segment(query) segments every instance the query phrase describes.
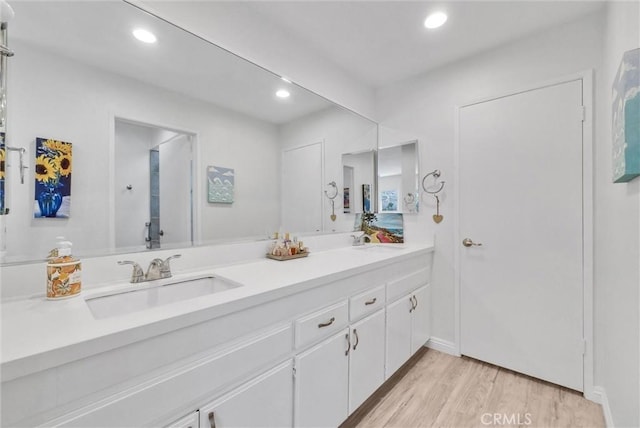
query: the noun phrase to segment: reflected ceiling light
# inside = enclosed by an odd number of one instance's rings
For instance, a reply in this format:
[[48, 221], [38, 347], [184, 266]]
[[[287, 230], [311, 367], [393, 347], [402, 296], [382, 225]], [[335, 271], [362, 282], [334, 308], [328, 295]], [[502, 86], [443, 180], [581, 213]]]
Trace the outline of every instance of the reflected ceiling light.
[[436, 12], [431, 14], [426, 18], [424, 22], [424, 26], [429, 29], [433, 29], [437, 28], [441, 26], [446, 22], [448, 17], [445, 13], [441, 12]]
[[133, 30], [132, 34], [133, 34], [135, 38], [145, 43], [154, 43], [158, 40], [154, 34], [147, 30], [138, 28], [138, 29]]
[[288, 91], [284, 89], [281, 89], [276, 92], [276, 96], [280, 98], [288, 98], [290, 95], [289, 91]]
[[290, 80], [285, 77], [281, 77], [281, 80], [287, 83], [292, 83]]

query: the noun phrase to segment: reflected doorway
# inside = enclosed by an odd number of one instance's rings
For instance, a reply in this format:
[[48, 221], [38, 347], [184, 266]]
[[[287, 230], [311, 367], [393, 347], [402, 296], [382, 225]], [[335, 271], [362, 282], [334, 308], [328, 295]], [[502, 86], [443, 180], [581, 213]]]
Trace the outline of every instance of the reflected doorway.
[[115, 244], [117, 249], [129, 249], [134, 250], [172, 247], [191, 246], [193, 242], [193, 189], [194, 161], [193, 157], [195, 136], [189, 133], [147, 124], [116, 118], [115, 124]]

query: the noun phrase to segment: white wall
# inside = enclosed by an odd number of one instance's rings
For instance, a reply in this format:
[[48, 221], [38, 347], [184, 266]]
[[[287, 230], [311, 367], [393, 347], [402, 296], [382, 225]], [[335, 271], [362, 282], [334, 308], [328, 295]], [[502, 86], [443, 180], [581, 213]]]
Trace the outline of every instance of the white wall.
[[595, 290], [596, 384], [602, 386], [607, 396], [614, 425], [619, 427], [630, 426], [640, 426], [640, 288], [640, 177], [628, 183], [612, 184], [612, 130], [611, 125], [612, 83], [624, 52], [640, 47], [640, 2], [609, 2], [605, 28], [604, 61], [598, 95], [600, 102], [598, 106], [599, 123], [595, 153]]
[[250, 10], [250, 2], [191, 2], [145, 0], [137, 2], [152, 12], [238, 55], [291, 80], [296, 83], [333, 101], [368, 117], [374, 117], [374, 91], [342, 69], [339, 65], [311, 50], [286, 31], [265, 21]]
[[192, 213], [191, 209], [192, 187], [191, 189], [192, 173], [191, 169], [192, 151], [191, 135], [180, 135], [160, 144], [160, 187], [161, 191], [160, 200], [160, 227], [163, 233], [160, 239], [163, 246], [184, 247], [191, 245], [192, 225], [191, 217]]
[[[115, 242], [117, 247], [144, 249], [146, 232], [144, 224], [149, 221], [150, 188], [149, 153], [151, 142], [154, 132], [152, 128], [144, 127], [117, 120], [115, 128], [115, 139], [116, 143], [114, 157], [118, 172], [115, 176], [114, 196], [115, 212]], [[131, 189], [126, 188], [130, 185]]]
[[[282, 150], [298, 147], [322, 141], [324, 142], [324, 185], [334, 180], [338, 185], [339, 195], [335, 200], [335, 213], [338, 219], [333, 223], [329, 217], [331, 210], [327, 198], [323, 198], [323, 230], [327, 232], [336, 231], [348, 231], [353, 229], [354, 214], [344, 214], [342, 210], [343, 182], [342, 155], [346, 153], [355, 153], [375, 149], [377, 142], [377, 125], [347, 110], [337, 107], [331, 107], [304, 117], [280, 127]], [[355, 171], [355, 188], [365, 181], [358, 182], [358, 171]], [[373, 184], [373, 172], [371, 169], [370, 178], [366, 183]], [[357, 208], [360, 199], [354, 199]], [[330, 190], [328, 186], [324, 190]]]
[[[431, 218], [435, 211], [435, 198], [421, 196], [419, 215], [405, 216], [405, 236], [408, 242], [428, 240], [435, 234], [436, 250], [434, 257], [433, 286], [433, 336], [446, 342], [454, 342], [454, 252], [459, 244], [453, 241], [453, 192], [455, 188], [454, 153], [455, 128], [454, 117], [455, 107], [465, 103], [514, 89], [585, 70], [600, 67], [602, 19], [600, 15], [593, 15], [576, 22], [529, 37], [402, 82], [382, 88], [377, 94], [377, 116], [384, 127], [401, 130], [402, 134], [420, 140], [420, 155], [421, 175], [438, 168], [443, 172], [440, 179], [447, 182], [442, 194], [440, 211], [444, 218], [443, 223], [435, 224]], [[384, 139], [393, 139], [392, 133], [386, 130]]]
[[[87, 255], [91, 250], [104, 250], [110, 246], [112, 220], [110, 213], [110, 162], [114, 115], [150, 124], [196, 133], [199, 147], [199, 181], [195, 196], [200, 200], [196, 210], [200, 220], [202, 241], [207, 241], [235, 236], [263, 235], [265, 224], [277, 225], [279, 220], [280, 182], [279, 170], [280, 152], [277, 127], [203, 102], [61, 58], [16, 42], [13, 47], [19, 54], [11, 59], [9, 74], [9, 123], [8, 140], [11, 145], [28, 148], [28, 159], [33, 159], [35, 137], [55, 138], [73, 143], [73, 159], [71, 217], [67, 220], [51, 219], [33, 219], [31, 213], [34, 196], [33, 160], [23, 186], [17, 184], [18, 171], [15, 167], [9, 173], [12, 180], [12, 213], [7, 218], [7, 246], [12, 254], [45, 257], [56, 236], [62, 234], [75, 243], [74, 249]], [[205, 170], [207, 164], [235, 168], [236, 175], [235, 188], [236, 202], [228, 206], [215, 206], [206, 202]], [[37, 254], [30, 254], [30, 247], [42, 250]]]

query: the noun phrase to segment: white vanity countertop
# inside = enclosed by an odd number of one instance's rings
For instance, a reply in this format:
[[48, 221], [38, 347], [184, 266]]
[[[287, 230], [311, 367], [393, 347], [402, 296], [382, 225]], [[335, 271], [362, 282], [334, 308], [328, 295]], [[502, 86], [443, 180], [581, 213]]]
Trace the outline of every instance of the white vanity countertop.
[[263, 259], [227, 266], [175, 274], [175, 279], [201, 274], [209, 274], [243, 285], [236, 288], [194, 299], [186, 300], [128, 314], [95, 320], [84, 298], [99, 293], [101, 289], [84, 290], [80, 296], [60, 301], [48, 301], [43, 296], [3, 303], [1, 309], [2, 327], [1, 368], [2, 382], [52, 367], [205, 321], [292, 294], [391, 263], [407, 255], [426, 254], [434, 250], [431, 244], [406, 244], [392, 248], [365, 248], [349, 247], [313, 253], [307, 257], [284, 262]]

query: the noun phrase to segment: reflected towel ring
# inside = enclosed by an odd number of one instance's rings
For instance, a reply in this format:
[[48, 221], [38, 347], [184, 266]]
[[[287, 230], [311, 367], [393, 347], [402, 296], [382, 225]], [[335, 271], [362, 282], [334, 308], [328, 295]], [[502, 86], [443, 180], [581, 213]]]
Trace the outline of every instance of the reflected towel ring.
[[335, 199], [338, 195], [338, 190], [337, 185], [335, 181], [333, 181], [327, 184], [333, 188], [332, 194], [333, 192], [332, 196], [330, 196], [326, 189], [325, 192], [324, 190], [325, 195], [331, 200]]
[[439, 178], [441, 174], [441, 170], [435, 170], [425, 175], [422, 180], [422, 187], [425, 192], [430, 194], [434, 194], [434, 195], [442, 191], [444, 187], [445, 183], [445, 181], [440, 181], [439, 186], [436, 190], [428, 190], [428, 189], [425, 185], [425, 181], [429, 176], [433, 176], [435, 181]]

